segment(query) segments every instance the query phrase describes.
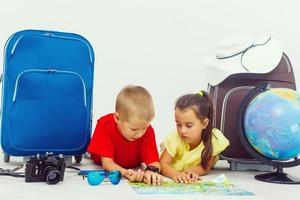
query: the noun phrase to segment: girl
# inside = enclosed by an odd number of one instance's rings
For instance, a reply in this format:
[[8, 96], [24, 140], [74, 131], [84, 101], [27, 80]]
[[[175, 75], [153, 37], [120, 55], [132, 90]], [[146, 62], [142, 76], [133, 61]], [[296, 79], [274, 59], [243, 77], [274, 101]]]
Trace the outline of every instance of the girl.
[[164, 142], [164, 149], [160, 158], [162, 175], [172, 178], [176, 183], [190, 183], [198, 180], [200, 175], [206, 175], [214, 165], [218, 159], [218, 154], [224, 150], [229, 144], [229, 142], [217, 128], [212, 129], [213, 117], [213, 103], [207, 92], [201, 91], [196, 94], [188, 94], [180, 97], [175, 104], [175, 119], [177, 127], [177, 131], [167, 136]]

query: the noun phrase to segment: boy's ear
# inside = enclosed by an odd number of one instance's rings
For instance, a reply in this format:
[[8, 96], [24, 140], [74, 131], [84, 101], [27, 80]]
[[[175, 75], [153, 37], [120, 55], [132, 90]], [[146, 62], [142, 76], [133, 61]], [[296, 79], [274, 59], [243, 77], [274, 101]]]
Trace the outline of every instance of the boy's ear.
[[118, 124], [120, 120], [119, 115], [116, 111], [113, 115], [115, 122]]
[[209, 120], [210, 119], [206, 118], [203, 120], [203, 129], [204, 129], [208, 126]]

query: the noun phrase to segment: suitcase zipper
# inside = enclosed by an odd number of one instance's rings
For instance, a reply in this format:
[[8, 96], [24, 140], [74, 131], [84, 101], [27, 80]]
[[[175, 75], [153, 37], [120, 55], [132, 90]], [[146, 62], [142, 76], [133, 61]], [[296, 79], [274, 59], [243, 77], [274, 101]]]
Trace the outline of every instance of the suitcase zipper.
[[208, 93], [210, 94], [211, 89], [214, 88], [213, 97], [212, 96], [213, 104], [213, 113], [214, 111], [213, 118], [213, 127], [216, 127], [216, 117], [217, 109], [216, 111], [217, 104], [218, 94], [217, 96], [218, 92], [218, 85], [214, 86], [214, 87], [209, 84], [208, 85]]
[[30, 36], [44, 37], [48, 37], [62, 39], [71, 40], [75, 40], [83, 43], [87, 48], [89, 53], [90, 61], [92, 63], [93, 63], [93, 59], [92, 52], [90, 48], [90, 47], [87, 42], [82, 39], [77, 39], [77, 38], [62, 36], [56, 35], [53, 33], [47, 32], [43, 34], [30, 33], [24, 34], [18, 37], [18, 38], [13, 46], [11, 50], [10, 55], [13, 55], [16, 50], [17, 46], [24, 37], [27, 36], [32, 35]]
[[292, 71], [292, 68], [289, 60], [285, 55], [284, 53], [282, 57], [284, 58], [284, 59], [287, 65], [288, 74], [289, 73], [293, 72]]
[[86, 87], [83, 79], [78, 73], [70, 71], [59, 70], [55, 69], [50, 69], [46, 70], [42, 69], [28, 69], [30, 70], [26, 70], [20, 73], [17, 77], [14, 89], [14, 93], [12, 101], [15, 102], [16, 100], [16, 95], [17, 97], [19, 83], [22, 76], [27, 73], [60, 73], [65, 74], [74, 75], [80, 79], [83, 87], [83, 96], [84, 104], [85, 108], [87, 106]]
[[252, 86], [240, 86], [242, 87], [237, 87], [233, 88], [227, 92], [224, 98], [223, 104], [222, 104], [221, 121], [220, 126], [221, 132], [223, 132], [224, 134], [225, 126], [224, 128], [225, 124], [225, 115], [227, 107], [227, 103], [228, 99], [232, 93], [236, 92], [240, 90], [246, 89], [250, 90], [256, 87]]

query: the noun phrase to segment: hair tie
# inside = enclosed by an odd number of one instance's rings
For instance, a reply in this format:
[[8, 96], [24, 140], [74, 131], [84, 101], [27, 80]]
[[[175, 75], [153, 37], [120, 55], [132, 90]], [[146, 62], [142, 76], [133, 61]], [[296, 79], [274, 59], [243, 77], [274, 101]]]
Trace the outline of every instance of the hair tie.
[[201, 90], [196, 94], [201, 97], [203, 96], [203, 92]]

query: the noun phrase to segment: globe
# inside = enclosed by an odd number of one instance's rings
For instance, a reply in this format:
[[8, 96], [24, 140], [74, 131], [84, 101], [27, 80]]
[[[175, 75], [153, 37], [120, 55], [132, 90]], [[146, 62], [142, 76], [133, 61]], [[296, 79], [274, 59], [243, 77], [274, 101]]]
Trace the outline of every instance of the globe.
[[247, 139], [253, 148], [261, 154], [266, 157], [273, 160], [288, 160], [297, 157], [300, 153], [300, 94], [291, 89], [279, 88], [274, 89], [269, 89], [254, 98], [246, 109], [244, 119], [244, 133]]

